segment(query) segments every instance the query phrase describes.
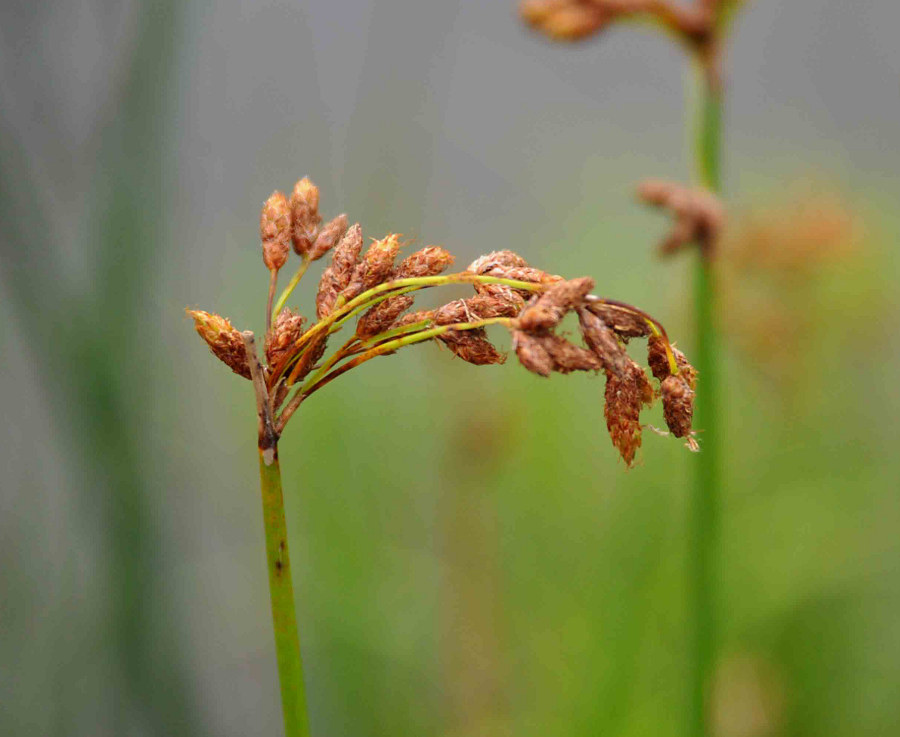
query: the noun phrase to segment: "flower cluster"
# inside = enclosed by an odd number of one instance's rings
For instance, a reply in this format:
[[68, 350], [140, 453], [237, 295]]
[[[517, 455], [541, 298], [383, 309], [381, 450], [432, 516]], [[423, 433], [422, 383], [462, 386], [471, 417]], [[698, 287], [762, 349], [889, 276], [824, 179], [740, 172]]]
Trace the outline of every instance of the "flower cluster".
[[[642, 435], [640, 412], [661, 396], [666, 423], [673, 434], [697, 449], [691, 427], [696, 373], [682, 353], [672, 346], [658, 321], [633, 306], [591, 295], [595, 282], [587, 277], [568, 280], [530, 266], [523, 257], [509, 250], [495, 251], [472, 262], [465, 271], [444, 274], [455, 260], [442, 246], [427, 246], [399, 260], [402, 242], [396, 233], [371, 242], [365, 250], [361, 227], [340, 214], [322, 226], [318, 189], [305, 177], [297, 183], [290, 199], [276, 191], [263, 206], [260, 224], [263, 260], [271, 274], [263, 363], [256, 353], [251, 332], [240, 333], [226, 318], [198, 310], [189, 310], [198, 332], [219, 359], [254, 384], [260, 417], [260, 447], [274, 448], [288, 420], [306, 398], [345, 372], [377, 356], [391, 354], [408, 345], [437, 340], [463, 361], [476, 365], [502, 364], [507, 356], [489, 340], [486, 328], [499, 324], [511, 333], [514, 353], [524, 368], [542, 377], [576, 371], [602, 372], [606, 376], [605, 415], [611, 439], [627, 464], [632, 466]], [[329, 253], [332, 258], [319, 279], [313, 324], [284, 304], [310, 264]], [[471, 284], [475, 293], [432, 310], [412, 311], [415, 291], [450, 284]], [[656, 389], [643, 368], [628, 355], [625, 345], [633, 338], [648, 339], [648, 366], [660, 385]], [[278, 274], [289, 260], [292, 245], [301, 266], [272, 308]], [[329, 339], [355, 317], [355, 329], [341, 347], [326, 357]], [[577, 318], [581, 341], [572, 341], [560, 327], [569, 313]]]

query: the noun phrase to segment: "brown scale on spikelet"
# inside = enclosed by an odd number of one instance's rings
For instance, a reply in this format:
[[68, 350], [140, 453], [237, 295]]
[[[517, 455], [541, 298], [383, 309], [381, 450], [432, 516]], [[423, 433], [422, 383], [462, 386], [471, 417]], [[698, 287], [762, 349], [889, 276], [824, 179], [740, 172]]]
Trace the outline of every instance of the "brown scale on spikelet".
[[493, 268], [510, 268], [527, 267], [528, 263], [523, 257], [509, 250], [504, 250], [500, 251], [495, 251], [480, 257], [471, 263], [467, 269], [467, 271], [477, 274], [488, 274]]
[[437, 246], [428, 246], [406, 257], [398, 266], [395, 271], [394, 278], [400, 279], [433, 276], [440, 274], [454, 262], [454, 256], [446, 250]]
[[243, 341], [240, 332], [234, 328], [228, 319], [216, 314], [200, 310], [189, 310], [185, 311], [194, 319], [196, 332], [206, 341], [214, 355], [227, 365], [236, 373], [247, 379], [251, 378], [250, 370]]
[[478, 294], [473, 297], [465, 299], [455, 300], [437, 309], [434, 313], [434, 320], [437, 325], [445, 325], [481, 319], [487, 319], [499, 317], [513, 317], [519, 312], [515, 305], [500, 298]]
[[439, 340], [451, 350], [456, 356], [469, 363], [476, 365], [482, 365], [501, 364], [505, 362], [506, 356], [495, 348], [488, 339], [484, 328], [459, 331], [453, 330], [438, 336]]
[[291, 217], [290, 206], [286, 197], [281, 191], [275, 191], [264, 204], [260, 216], [260, 236], [262, 241], [263, 259], [266, 266], [270, 271], [279, 271], [286, 262], [290, 251], [291, 235]]
[[396, 321], [392, 327], [396, 328], [411, 325], [422, 322], [432, 322], [434, 318], [434, 311], [430, 310], [423, 310], [404, 315], [398, 319]]
[[585, 342], [602, 362], [605, 369], [614, 373], [619, 376], [623, 376], [627, 370], [628, 360], [628, 355], [615, 333], [602, 319], [589, 310], [582, 307], [577, 310], [582, 334]]
[[708, 259], [715, 253], [715, 246], [725, 225], [725, 212], [720, 200], [710, 191], [700, 188], [693, 188], [674, 182], [659, 180], [647, 180], [639, 185], [638, 196], [643, 202], [666, 210], [672, 216], [672, 227], [661, 242], [659, 249], [660, 255], [669, 255], [679, 250], [687, 244], [696, 243]]
[[501, 300], [510, 306], [510, 308], [516, 314], [522, 310], [526, 303], [526, 299], [520, 291], [515, 290], [508, 286], [501, 284], [476, 284], [475, 289], [478, 294], [482, 296]]
[[513, 347], [521, 365], [529, 371], [543, 377], [549, 377], [555, 366], [554, 360], [540, 340], [524, 331], [514, 330], [512, 334], [513, 338]]
[[330, 251], [341, 238], [348, 229], [348, 217], [344, 214], [340, 214], [327, 223], [319, 232], [310, 250], [310, 258], [314, 261], [320, 259]]
[[529, 332], [556, 327], [567, 313], [583, 302], [586, 295], [590, 293], [594, 287], [594, 279], [583, 277], [567, 281], [556, 283], [534, 299], [520, 314], [518, 322], [521, 329]]
[[400, 295], [383, 301], [363, 314], [358, 321], [356, 335], [361, 340], [371, 337], [391, 328], [403, 312], [413, 305], [414, 299], [408, 295]]
[[605, 407], [604, 411], [611, 440], [628, 466], [633, 465], [636, 452], [642, 442], [642, 427], [640, 421], [640, 413], [642, 408], [651, 404], [654, 396], [653, 389], [643, 369], [631, 359], [623, 376], [619, 376], [608, 370], [605, 394]]
[[593, 302], [586, 308], [602, 319], [606, 325], [612, 329], [620, 337], [625, 340], [637, 337], [645, 337], [651, 334], [650, 325], [644, 317], [625, 308], [610, 304], [599, 302]]
[[295, 343], [303, 333], [303, 327], [306, 321], [304, 317], [288, 308], [284, 308], [278, 316], [271, 330], [266, 336], [265, 347], [265, 353], [268, 365], [273, 368], [287, 355]]
[[325, 270], [320, 279], [316, 301], [318, 319], [322, 319], [331, 313], [339, 295], [349, 284], [361, 252], [363, 242], [361, 227], [356, 223], [347, 230], [333, 251], [332, 262]]
[[362, 293], [388, 280], [393, 274], [395, 259], [400, 247], [399, 236], [395, 234], [389, 234], [384, 238], [372, 242], [363, 257], [354, 270], [348, 284], [341, 294], [347, 302]]
[[318, 211], [319, 203], [319, 189], [305, 176], [295, 184], [290, 200], [292, 227], [292, 240], [294, 251], [302, 257], [309, 255], [322, 219]]

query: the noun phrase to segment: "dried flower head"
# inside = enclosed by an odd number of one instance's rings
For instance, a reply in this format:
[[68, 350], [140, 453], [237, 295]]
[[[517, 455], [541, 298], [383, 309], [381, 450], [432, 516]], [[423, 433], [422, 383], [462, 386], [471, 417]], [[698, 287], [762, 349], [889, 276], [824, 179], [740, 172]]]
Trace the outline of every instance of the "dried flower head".
[[[611, 438], [628, 465], [632, 465], [641, 440], [640, 410], [653, 400], [654, 391], [643, 370], [625, 352], [624, 345], [630, 338], [649, 337], [648, 362], [661, 387], [666, 420], [675, 435], [693, 440], [691, 427], [695, 373], [685, 357], [671, 346], [661, 325], [634, 306], [590, 295], [595, 281], [587, 277], [567, 280], [531, 266], [520, 255], [508, 250], [495, 251], [474, 261], [464, 273], [441, 275], [454, 260], [450, 253], [437, 245], [419, 249], [394, 266], [401, 244], [396, 233], [374, 241], [364, 253], [360, 225], [347, 226], [346, 216], [340, 215], [321, 228], [318, 210], [319, 190], [307, 178], [297, 183], [290, 203], [277, 191], [266, 204], [260, 223], [268, 266], [273, 270], [268, 294], [271, 306], [276, 273], [286, 258], [290, 239], [304, 260], [277, 304], [279, 308], [265, 341], [265, 368], [254, 354], [252, 333], [239, 333], [225, 318], [191, 310], [198, 330], [216, 354], [236, 372], [253, 380], [260, 417], [260, 447], [271, 451], [288, 420], [306, 398], [347, 371], [375, 357], [391, 354], [406, 346], [435, 340], [464, 361], [476, 365], [502, 364], [507, 357], [488, 339], [486, 328], [496, 325], [510, 330], [517, 360], [528, 370], [543, 377], [577, 371], [603, 371], [606, 377], [605, 414]], [[282, 306], [310, 264], [330, 249], [333, 258], [320, 277], [316, 299], [317, 322], [309, 327], [301, 314]], [[414, 306], [414, 291], [444, 285], [470, 284], [475, 294], [449, 302], [434, 310], [408, 312]], [[338, 349], [326, 356], [330, 336], [356, 317], [355, 333]], [[577, 315], [582, 342], [561, 333], [561, 325], [568, 314]]]
[[291, 215], [289, 203], [285, 195], [279, 191], [275, 191], [264, 204], [260, 216], [260, 235], [262, 242], [263, 259], [266, 266], [270, 271], [278, 271], [286, 262], [290, 251], [291, 235]]
[[319, 212], [319, 189], [305, 176], [295, 184], [291, 197], [292, 237], [293, 246], [296, 253], [302, 257], [306, 257], [310, 251], [322, 218]]
[[725, 223], [725, 214], [724, 209], [718, 197], [707, 189], [686, 186], [675, 182], [654, 179], [642, 182], [638, 189], [638, 197], [647, 204], [661, 208], [669, 212], [672, 218], [672, 227], [661, 242], [659, 249], [660, 255], [670, 255], [690, 243], [696, 243], [707, 258], [712, 258]]
[[246, 378], [250, 379], [250, 371], [242, 338], [240, 332], [234, 328], [228, 319], [217, 314], [199, 310], [193, 310], [187, 309], [187, 314], [193, 318], [197, 332], [209, 346], [215, 356], [227, 365], [236, 373]]

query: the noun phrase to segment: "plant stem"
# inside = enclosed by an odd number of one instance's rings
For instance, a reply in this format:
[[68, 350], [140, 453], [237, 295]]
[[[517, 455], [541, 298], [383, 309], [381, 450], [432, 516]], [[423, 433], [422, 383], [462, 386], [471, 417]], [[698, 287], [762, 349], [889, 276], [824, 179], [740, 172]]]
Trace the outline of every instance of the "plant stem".
[[287, 300], [304, 275], [309, 266], [310, 262], [308, 258], [304, 257], [300, 265], [288, 284], [282, 292], [275, 303], [274, 308], [270, 310], [270, 314], [273, 319], [280, 313]]
[[[719, 531], [719, 453], [720, 439], [717, 421], [718, 399], [716, 312], [716, 286], [713, 248], [698, 248], [694, 290], [696, 329], [695, 357], [700, 386], [696, 396], [695, 426], [702, 430], [703, 452], [694, 459], [694, 481], [689, 516], [690, 555], [689, 566], [690, 615], [693, 623], [690, 716], [690, 734], [699, 737], [709, 736], [709, 700], [717, 645], [715, 577], [714, 565], [717, 555]], [[698, 64], [696, 71], [698, 90], [698, 105], [694, 145], [698, 182], [715, 193], [720, 189], [720, 167], [722, 96], [721, 87], [705, 68]]]
[[303, 676], [289, 556], [280, 467], [276, 448], [271, 462], [267, 464], [265, 452], [260, 448], [259, 455], [260, 478], [266, 543], [267, 564], [277, 660], [284, 720], [285, 737], [306, 737], [310, 735], [309, 729]]

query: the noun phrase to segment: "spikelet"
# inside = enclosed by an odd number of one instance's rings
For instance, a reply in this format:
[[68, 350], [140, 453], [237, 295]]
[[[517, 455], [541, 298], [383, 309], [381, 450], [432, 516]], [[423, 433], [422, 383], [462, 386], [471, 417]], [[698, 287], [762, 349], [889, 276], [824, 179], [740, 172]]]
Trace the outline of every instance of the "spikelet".
[[399, 236], [395, 234], [389, 234], [384, 238], [372, 242], [360, 262], [354, 270], [348, 284], [341, 293], [345, 300], [349, 301], [360, 294], [384, 282], [392, 276], [394, 267], [394, 260], [399, 250]]
[[322, 219], [318, 211], [319, 201], [319, 190], [308, 178], [304, 177], [295, 184], [290, 200], [292, 228], [292, 240], [294, 251], [302, 257], [308, 256]]
[[398, 279], [407, 278], [414, 278], [432, 276], [440, 274], [454, 262], [453, 255], [441, 247], [435, 246], [428, 246], [406, 257], [399, 265], [395, 271], [394, 277]]
[[653, 389], [642, 368], [630, 359], [625, 375], [620, 376], [608, 371], [605, 395], [605, 407], [604, 411], [611, 440], [628, 466], [633, 465], [636, 452], [642, 441], [642, 427], [640, 421], [640, 413], [643, 406], [649, 406], [653, 398]]
[[284, 308], [277, 317], [271, 331], [267, 334], [265, 344], [265, 353], [268, 365], [273, 368], [287, 355], [293, 346], [303, 333], [303, 326], [306, 321], [304, 317], [294, 312], [289, 308]]
[[287, 199], [281, 191], [275, 191], [264, 204], [260, 216], [260, 236], [262, 243], [263, 260], [267, 268], [271, 271], [279, 271], [286, 262], [290, 252], [291, 234], [291, 222], [290, 207]]
[[199, 310], [193, 310], [187, 309], [186, 313], [193, 318], [197, 332], [209, 346], [214, 355], [227, 365], [236, 373], [247, 379], [251, 378], [250, 370], [243, 341], [240, 332], [234, 328], [228, 319], [217, 314]]
[[531, 302], [521, 313], [518, 320], [520, 328], [529, 332], [556, 327], [567, 313], [583, 302], [584, 298], [594, 287], [594, 280], [586, 277], [566, 281], [562, 281], [553, 285]]
[[324, 226], [318, 234], [310, 250], [310, 258], [314, 261], [320, 259], [329, 252], [344, 234], [347, 230], [348, 226], [348, 217], [344, 214], [340, 214]]
[[490, 342], [483, 327], [478, 329], [460, 331], [452, 330], [437, 337], [447, 346], [456, 356], [469, 363], [476, 365], [503, 364], [507, 357], [498, 351]]
[[586, 308], [578, 308], [578, 314], [582, 335], [586, 344], [602, 362], [605, 369], [612, 372], [620, 377], [624, 375], [628, 364], [628, 355], [613, 330], [603, 322], [603, 320]]
[[325, 270], [320, 279], [316, 300], [318, 319], [322, 319], [331, 313], [338, 297], [341, 292], [349, 283], [359, 257], [362, 247], [362, 233], [359, 224], [355, 224], [347, 230], [333, 251], [332, 262]]
[[414, 299], [408, 295], [400, 295], [385, 300], [369, 310], [358, 320], [356, 335], [361, 340], [369, 338], [391, 328], [403, 312], [413, 305]]

